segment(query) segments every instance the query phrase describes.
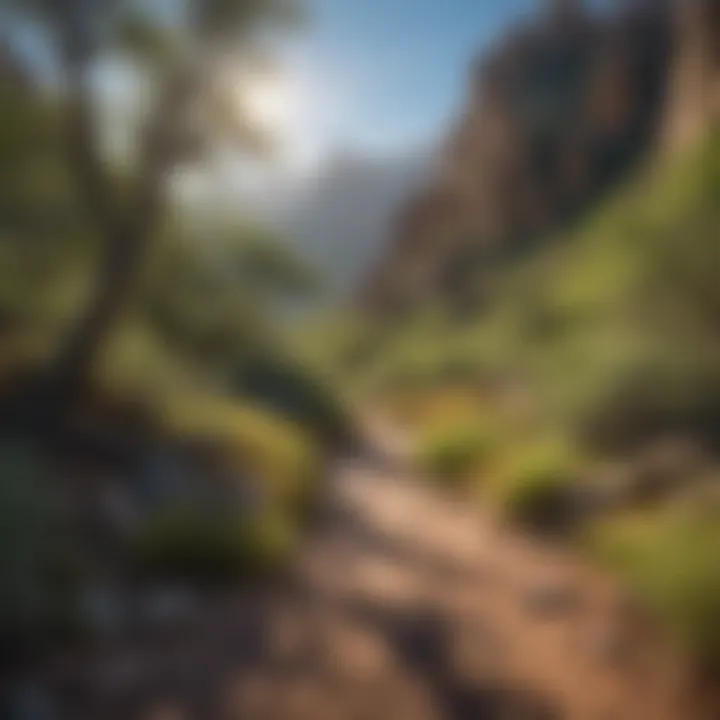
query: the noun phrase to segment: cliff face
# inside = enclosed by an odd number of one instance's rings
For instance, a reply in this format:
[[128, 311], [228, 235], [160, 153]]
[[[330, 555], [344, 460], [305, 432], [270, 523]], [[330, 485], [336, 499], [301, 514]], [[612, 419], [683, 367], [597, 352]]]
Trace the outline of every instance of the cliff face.
[[720, 122], [720, 0], [683, 0], [675, 9], [676, 57], [670, 81], [668, 111], [665, 144], [672, 150], [681, 150], [690, 144], [712, 124]]
[[[472, 72], [466, 109], [447, 139], [438, 180], [401, 209], [387, 253], [372, 272], [362, 294], [362, 304], [373, 312], [412, 308], [432, 294], [456, 301], [462, 307], [475, 307], [491, 289], [499, 268], [526, 252], [582, 212], [635, 167], [664, 133], [676, 143], [687, 142], [706, 121], [708, 103], [720, 107], [718, 62], [718, 0], [627, 0], [614, 12], [600, 16], [585, 14], [579, 2], [564, 0], [551, 3], [551, 10], [503, 40]], [[693, 112], [675, 114], [674, 107], [694, 108]]]

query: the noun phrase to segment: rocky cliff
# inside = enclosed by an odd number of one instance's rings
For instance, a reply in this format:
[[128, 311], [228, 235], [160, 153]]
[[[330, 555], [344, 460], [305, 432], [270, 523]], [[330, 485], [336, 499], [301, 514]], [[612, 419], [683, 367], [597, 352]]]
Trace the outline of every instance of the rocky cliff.
[[472, 68], [466, 109], [446, 140], [441, 170], [436, 181], [400, 209], [388, 248], [362, 288], [361, 303], [370, 310], [383, 312], [413, 308], [432, 295], [452, 299], [460, 308], [475, 308], [491, 290], [500, 268], [553, 236], [632, 171], [659, 144], [676, 146], [688, 143], [720, 109], [718, 0], [624, 0], [609, 11], [593, 14], [578, 1], [554, 0], [545, 12], [507, 36]]
[[667, 121], [665, 143], [672, 150], [682, 149], [690, 144], [712, 124], [720, 121], [720, 0], [684, 0], [676, 3], [674, 11], [676, 41], [674, 65], [669, 84]]

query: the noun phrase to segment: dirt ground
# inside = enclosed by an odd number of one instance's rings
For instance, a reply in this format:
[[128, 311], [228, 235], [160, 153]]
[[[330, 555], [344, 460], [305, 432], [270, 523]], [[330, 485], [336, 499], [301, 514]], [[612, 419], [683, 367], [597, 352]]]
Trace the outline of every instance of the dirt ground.
[[65, 717], [75, 720], [401, 720], [711, 720], [712, 716], [691, 708], [683, 694], [682, 666], [661, 646], [628, 601], [610, 583], [563, 552], [537, 544], [495, 524], [469, 503], [443, 497], [381, 460], [364, 457], [338, 462], [322, 520], [289, 575], [270, 589], [205, 604], [192, 620], [162, 633], [124, 640], [76, 658], [65, 658], [58, 688]]

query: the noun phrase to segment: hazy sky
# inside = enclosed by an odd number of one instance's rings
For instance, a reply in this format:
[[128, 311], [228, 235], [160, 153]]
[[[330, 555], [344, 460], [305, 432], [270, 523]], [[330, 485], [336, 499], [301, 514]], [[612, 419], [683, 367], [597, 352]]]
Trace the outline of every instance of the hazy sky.
[[288, 144], [292, 153], [311, 158], [340, 146], [375, 151], [400, 150], [429, 142], [440, 134], [444, 124], [464, 102], [469, 60], [500, 34], [505, 27], [541, 5], [542, 0], [305, 0], [310, 12], [310, 25], [294, 43], [288, 63], [293, 88], [287, 125], [294, 127]]

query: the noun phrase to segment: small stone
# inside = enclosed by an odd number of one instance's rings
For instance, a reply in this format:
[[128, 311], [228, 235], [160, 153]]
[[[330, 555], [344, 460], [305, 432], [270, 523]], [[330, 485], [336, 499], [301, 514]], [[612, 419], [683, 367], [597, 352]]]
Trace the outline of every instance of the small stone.
[[167, 587], [158, 589], [149, 593], [144, 600], [143, 607], [143, 617], [151, 626], [165, 626], [181, 622], [190, 618], [195, 605], [195, 598], [191, 592], [182, 588]]
[[126, 627], [129, 617], [126, 601], [121, 592], [114, 588], [99, 585], [87, 587], [81, 594], [79, 599], [80, 611], [81, 616], [88, 627], [92, 630], [101, 634], [110, 635], [118, 633]]
[[187, 720], [188, 716], [186, 712], [179, 706], [167, 703], [169, 704], [161, 704], [154, 707], [144, 716], [143, 720]]
[[579, 608], [581, 600], [580, 594], [577, 588], [562, 581], [552, 581], [538, 584], [527, 589], [523, 598], [524, 606], [530, 614], [540, 618], [549, 618], [572, 613]]
[[603, 628], [596, 632], [590, 637], [589, 648], [590, 653], [593, 658], [605, 667], [613, 669], [624, 669], [629, 661], [631, 648], [628, 640], [618, 628]]
[[130, 657], [117, 657], [111, 662], [98, 666], [94, 671], [91, 681], [93, 689], [103, 695], [122, 694], [141, 685], [143, 681], [147, 676], [148, 668], [138, 658]]
[[57, 716], [53, 701], [46, 689], [42, 685], [31, 681], [22, 684], [15, 688], [11, 698], [9, 720], [54, 720]]

